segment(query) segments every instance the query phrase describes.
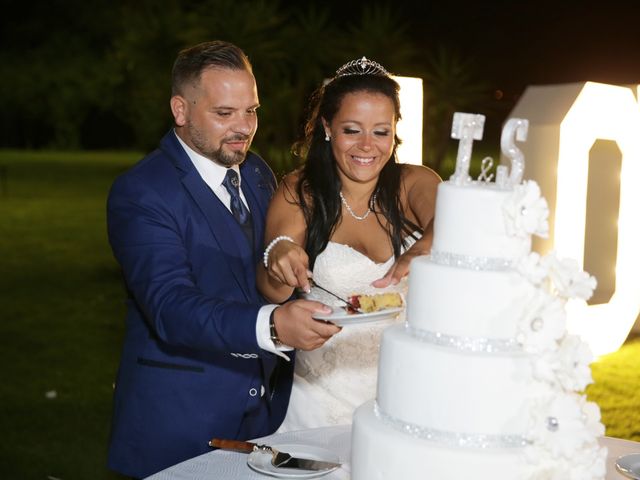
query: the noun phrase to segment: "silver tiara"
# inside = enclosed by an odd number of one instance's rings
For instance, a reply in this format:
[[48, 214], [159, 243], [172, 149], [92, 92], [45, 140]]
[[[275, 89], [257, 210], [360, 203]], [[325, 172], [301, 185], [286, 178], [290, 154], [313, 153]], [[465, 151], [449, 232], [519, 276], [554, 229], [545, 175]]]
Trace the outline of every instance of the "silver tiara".
[[336, 72], [335, 78], [354, 75], [374, 75], [389, 76], [388, 71], [383, 66], [376, 62], [368, 59], [364, 55], [361, 59], [353, 60], [340, 67]]

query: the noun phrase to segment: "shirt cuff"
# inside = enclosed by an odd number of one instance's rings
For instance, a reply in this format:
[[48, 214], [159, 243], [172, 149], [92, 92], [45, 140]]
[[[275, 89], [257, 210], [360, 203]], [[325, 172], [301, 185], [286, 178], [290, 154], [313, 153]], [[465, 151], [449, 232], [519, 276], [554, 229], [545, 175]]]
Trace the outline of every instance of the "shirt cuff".
[[270, 304], [261, 307], [258, 313], [256, 324], [256, 335], [258, 346], [262, 349], [271, 353], [273, 353], [289, 361], [290, 357], [282, 352], [293, 351], [292, 347], [285, 345], [278, 345], [277, 347], [271, 339], [269, 325], [269, 319], [271, 314], [279, 305]]

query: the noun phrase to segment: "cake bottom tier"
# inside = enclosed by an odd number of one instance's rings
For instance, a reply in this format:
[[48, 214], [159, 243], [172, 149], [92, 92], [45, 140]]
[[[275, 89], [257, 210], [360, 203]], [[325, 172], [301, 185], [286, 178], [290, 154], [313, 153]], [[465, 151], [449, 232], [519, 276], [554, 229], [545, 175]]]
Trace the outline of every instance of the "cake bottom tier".
[[374, 413], [374, 401], [371, 400], [358, 408], [354, 414], [352, 433], [351, 464], [351, 480], [458, 480], [467, 478], [477, 480], [505, 480], [524, 479], [527, 475], [521, 448], [490, 449], [447, 448], [403, 432], [383, 421]]

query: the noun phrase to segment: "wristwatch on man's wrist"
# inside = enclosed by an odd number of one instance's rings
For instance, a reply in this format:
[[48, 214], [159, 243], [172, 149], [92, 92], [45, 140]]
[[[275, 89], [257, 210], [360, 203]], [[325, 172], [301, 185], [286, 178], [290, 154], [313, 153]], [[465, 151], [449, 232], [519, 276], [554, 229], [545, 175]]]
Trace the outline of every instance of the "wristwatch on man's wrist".
[[275, 324], [275, 311], [276, 309], [274, 308], [271, 313], [269, 319], [270, 339], [273, 341], [274, 345], [278, 346], [281, 345], [281, 342], [278, 336], [278, 335]]

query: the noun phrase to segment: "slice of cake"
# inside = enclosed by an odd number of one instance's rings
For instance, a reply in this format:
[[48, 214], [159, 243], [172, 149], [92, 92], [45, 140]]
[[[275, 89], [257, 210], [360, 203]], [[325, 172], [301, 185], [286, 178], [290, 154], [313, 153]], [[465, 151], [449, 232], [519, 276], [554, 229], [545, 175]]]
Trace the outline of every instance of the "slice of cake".
[[387, 292], [389, 293], [384, 293], [369, 295], [354, 295], [349, 298], [349, 302], [363, 313], [369, 313], [396, 307], [401, 307], [403, 304], [402, 298], [400, 294], [395, 292]]

